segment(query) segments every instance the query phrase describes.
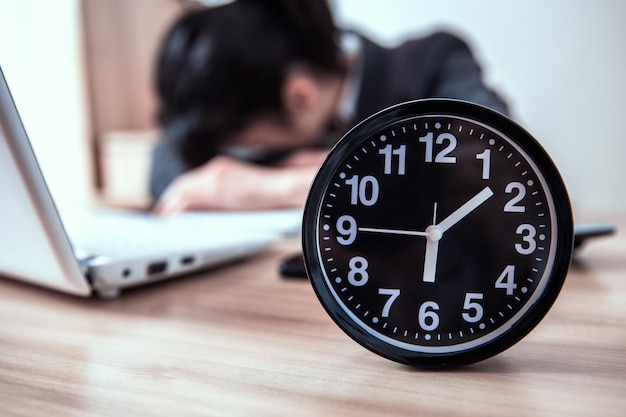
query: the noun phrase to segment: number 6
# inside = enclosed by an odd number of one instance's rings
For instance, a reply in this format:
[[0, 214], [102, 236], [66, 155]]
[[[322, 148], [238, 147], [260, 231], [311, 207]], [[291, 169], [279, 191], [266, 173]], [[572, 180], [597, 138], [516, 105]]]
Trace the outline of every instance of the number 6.
[[[434, 330], [438, 327], [439, 323], [439, 316], [435, 311], [439, 310], [439, 307], [437, 303], [432, 301], [427, 301], [422, 304], [419, 310], [418, 315], [418, 321], [421, 328], [426, 331], [430, 331]], [[428, 318], [430, 320], [430, 324], [426, 323]]]

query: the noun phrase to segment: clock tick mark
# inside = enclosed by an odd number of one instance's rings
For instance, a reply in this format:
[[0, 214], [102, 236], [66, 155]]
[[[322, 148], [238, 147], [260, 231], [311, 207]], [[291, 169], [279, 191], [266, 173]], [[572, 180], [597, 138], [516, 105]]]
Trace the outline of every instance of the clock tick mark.
[[518, 162], [513, 166], [518, 167], [521, 163], [521, 162]]
[[479, 325], [479, 329], [484, 330], [486, 327], [487, 326], [483, 323], [480, 323]]
[[493, 146], [494, 144], [495, 146], [496, 141], [493, 139], [491, 139], [488, 141], [489, 145]]
[[500, 153], [504, 148], [504, 146], [500, 146], [498, 150]]
[[406, 129], [403, 125], [402, 130], [403, 131], [401, 132], [406, 133]]
[[323, 229], [325, 231], [329, 231], [330, 229], [330, 225], [326, 224], [324, 224]]
[[429, 341], [430, 339], [431, 341], [432, 336], [429, 334], [427, 334], [424, 336], [425, 340]]
[[469, 135], [472, 136], [474, 132], [474, 131], [473, 127], [471, 130], [470, 128]]
[[343, 292], [347, 291], [347, 287], [344, 287], [339, 291]]
[[379, 318], [377, 317], [373, 317], [372, 320], [372, 322], [376, 324], [377, 323], [379, 322]]
[[440, 129], [442, 125], [440, 124], [442, 123], [437, 122], [435, 125], [436, 130], [437, 129]]
[[528, 288], [526, 287], [522, 287], [521, 289], [522, 293], [526, 293], [528, 292]]
[[387, 138], [386, 135], [381, 135], [380, 138], [381, 141], [384, 142], [388, 139]]

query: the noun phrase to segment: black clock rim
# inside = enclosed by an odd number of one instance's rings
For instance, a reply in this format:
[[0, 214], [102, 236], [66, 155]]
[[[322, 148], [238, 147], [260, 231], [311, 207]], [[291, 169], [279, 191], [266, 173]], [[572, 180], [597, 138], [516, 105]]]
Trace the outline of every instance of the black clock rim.
[[[345, 333], [362, 346], [379, 355], [400, 363], [425, 368], [451, 368], [478, 362], [500, 353], [514, 345], [531, 332], [545, 316], [557, 299], [569, 269], [573, 249], [574, 227], [572, 210], [566, 186], [557, 167], [547, 152], [529, 132], [509, 117], [486, 107], [466, 101], [451, 99], [421, 99], [402, 103], [389, 107], [367, 118], [349, 131], [337, 142], [320, 168], [312, 184], [304, 207], [302, 231], [302, 244], [307, 274], [316, 295], [331, 318]], [[461, 117], [480, 122], [508, 136], [532, 159], [543, 174], [552, 197], [558, 231], [552, 273], [542, 294], [523, 316], [508, 330], [498, 337], [486, 343], [466, 350], [448, 353], [426, 353], [410, 351], [385, 343], [371, 335], [351, 320], [332, 295], [326, 284], [317, 253], [317, 218], [324, 193], [339, 163], [366, 138], [390, 125], [405, 119], [429, 115]]]

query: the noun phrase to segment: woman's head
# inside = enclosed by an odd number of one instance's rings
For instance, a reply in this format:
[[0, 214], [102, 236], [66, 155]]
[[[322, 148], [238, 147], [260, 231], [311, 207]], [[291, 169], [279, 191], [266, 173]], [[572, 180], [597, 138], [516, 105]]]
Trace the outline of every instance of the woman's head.
[[[159, 120], [170, 139], [178, 142], [185, 160], [190, 166], [200, 165], [210, 158], [227, 141], [233, 138], [247, 144], [263, 139], [254, 138], [260, 134], [272, 135], [272, 129], [298, 129], [314, 133], [316, 124], [324, 118], [322, 114], [303, 114], [312, 98], [308, 95], [311, 87], [323, 88], [325, 79], [331, 79], [344, 71], [342, 58], [336, 43], [336, 32], [326, 0], [237, 0], [224, 6], [193, 11], [181, 17], [168, 32], [162, 44], [156, 67], [156, 88], [159, 98]], [[303, 109], [302, 117], [293, 119], [299, 109]], [[258, 133], [256, 126], [264, 127]]]

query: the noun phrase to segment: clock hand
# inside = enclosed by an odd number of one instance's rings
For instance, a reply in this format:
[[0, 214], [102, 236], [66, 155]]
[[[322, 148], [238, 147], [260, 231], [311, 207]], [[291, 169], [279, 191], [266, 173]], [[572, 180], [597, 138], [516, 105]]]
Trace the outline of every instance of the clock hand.
[[494, 194], [490, 187], [486, 187], [438, 224], [436, 225], [442, 234], [449, 229], [469, 214], [483, 203]]
[[427, 235], [426, 249], [424, 261], [423, 282], [435, 282], [435, 278], [437, 262], [439, 240], [441, 239], [442, 233], [437, 225], [436, 227], [437, 203], [434, 203], [433, 224], [426, 229]]
[[426, 243], [426, 251], [425, 256], [423, 278], [423, 282], [435, 282], [435, 277], [436, 271], [438, 250], [439, 240], [432, 240], [429, 238]]
[[427, 237], [428, 233], [426, 232], [406, 230], [394, 229], [377, 228], [359, 227], [357, 231], [366, 232], [380, 233], [389, 234], [407, 235], [412, 236], [422, 236]]

